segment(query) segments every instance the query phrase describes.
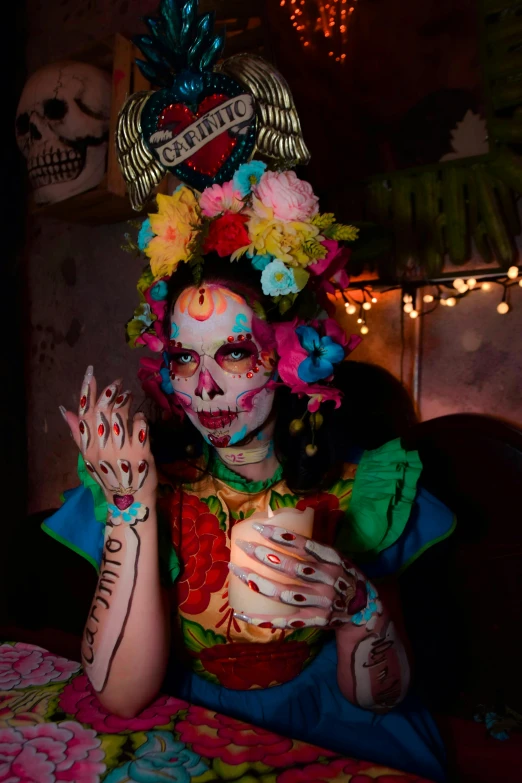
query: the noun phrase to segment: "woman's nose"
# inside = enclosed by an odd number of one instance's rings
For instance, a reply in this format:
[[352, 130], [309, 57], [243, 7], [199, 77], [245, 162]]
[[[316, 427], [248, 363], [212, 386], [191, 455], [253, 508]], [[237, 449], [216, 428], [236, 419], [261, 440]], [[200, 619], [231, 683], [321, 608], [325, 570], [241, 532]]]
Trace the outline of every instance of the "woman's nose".
[[224, 394], [223, 390], [217, 384], [208, 370], [203, 368], [200, 373], [197, 387], [195, 391], [195, 395], [200, 397], [204, 401], [209, 401], [213, 400], [215, 396]]

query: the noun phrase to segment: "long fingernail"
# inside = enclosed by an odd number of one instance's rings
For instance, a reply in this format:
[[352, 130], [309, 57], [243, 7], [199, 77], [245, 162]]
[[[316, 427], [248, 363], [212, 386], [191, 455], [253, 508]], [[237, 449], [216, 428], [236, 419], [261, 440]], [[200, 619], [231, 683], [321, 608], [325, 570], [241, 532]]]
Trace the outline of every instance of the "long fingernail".
[[252, 528], [261, 534], [265, 531], [265, 526], [261, 524], [257, 523], [252, 523]]
[[235, 543], [241, 550], [250, 555], [253, 555], [256, 547], [253, 543], [242, 540], [237, 540]]
[[90, 383], [92, 379], [93, 375], [93, 366], [89, 365], [86, 371], [83, 382], [81, 391], [80, 406], [80, 415], [84, 415], [88, 411], [90, 402]]
[[127, 390], [121, 393], [116, 397], [114, 407], [116, 409], [121, 407], [126, 404], [127, 401], [131, 393], [131, 392]]
[[86, 381], [91, 379], [93, 376], [94, 370], [92, 365], [89, 365], [87, 368], [85, 375], [85, 379]]
[[247, 623], [251, 623], [252, 619], [251, 617], [242, 613], [234, 612], [233, 616], [237, 619]]
[[229, 561], [228, 566], [229, 570], [238, 578], [244, 580], [246, 579], [246, 573], [245, 571], [234, 564], [230, 562]]
[[59, 410], [64, 420], [68, 423], [66, 414], [67, 412], [64, 406], [60, 405], [59, 408]]

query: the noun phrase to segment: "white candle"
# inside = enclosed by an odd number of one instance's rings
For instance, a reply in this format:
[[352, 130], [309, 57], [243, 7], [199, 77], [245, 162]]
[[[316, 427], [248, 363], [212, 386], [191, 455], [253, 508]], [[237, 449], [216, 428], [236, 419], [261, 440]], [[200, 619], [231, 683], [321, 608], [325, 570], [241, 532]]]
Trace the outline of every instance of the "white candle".
[[[236, 541], [241, 540], [270, 547], [277, 551], [288, 552], [290, 551], [262, 537], [251, 525], [255, 522], [284, 528], [297, 534], [310, 538], [313, 530], [314, 512], [312, 508], [307, 508], [302, 511], [294, 508], [284, 508], [271, 512], [256, 512], [246, 520], [235, 524], [231, 532], [231, 562], [238, 566], [280, 583], [300, 585], [299, 581], [268, 567], [250, 557], [236, 545]], [[228, 602], [235, 611], [251, 617], [262, 615], [276, 616], [280, 617], [295, 614], [296, 608], [270, 598], [252, 590], [236, 576], [230, 573], [228, 592]], [[291, 555], [296, 555], [290, 550]]]

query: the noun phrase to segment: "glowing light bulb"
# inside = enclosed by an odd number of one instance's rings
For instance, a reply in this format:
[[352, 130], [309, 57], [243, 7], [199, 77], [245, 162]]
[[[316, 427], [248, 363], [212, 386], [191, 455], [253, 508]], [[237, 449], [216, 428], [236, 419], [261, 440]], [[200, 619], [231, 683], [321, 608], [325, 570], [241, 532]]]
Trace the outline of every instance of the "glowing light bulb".
[[452, 307], [456, 305], [457, 300], [453, 297], [449, 297], [446, 301], [446, 305], [450, 307]]
[[371, 301], [372, 301], [373, 304], [377, 303], [377, 301], [378, 301], [376, 297], [372, 297]]
[[509, 311], [510, 307], [509, 307], [508, 303], [503, 301], [502, 303], [501, 301], [497, 307], [497, 312], [500, 314], [505, 314]]
[[517, 278], [519, 273], [518, 267], [516, 266], [511, 266], [508, 270], [507, 274], [508, 278], [513, 279], [513, 280]]
[[403, 302], [405, 303], [409, 303], [412, 302], [412, 296], [409, 294], [404, 294], [403, 298]]
[[430, 303], [434, 301], [434, 299], [433, 295], [429, 294], [427, 294], [423, 296], [423, 301], [426, 303]]
[[492, 285], [490, 282], [487, 281], [482, 284], [482, 290], [484, 291], [488, 291], [491, 289]]
[[362, 308], [367, 311], [371, 309], [371, 303], [367, 301], [366, 301], [362, 304]]
[[410, 302], [409, 302], [404, 305], [403, 309], [405, 313], [410, 314], [414, 309], [413, 304]]
[[419, 315], [418, 311], [414, 310], [412, 310], [409, 314], [410, 318], [415, 319], [419, 316]]
[[363, 323], [363, 319], [362, 318], [358, 318], [357, 321], [358, 324], [362, 324]]
[[519, 286], [522, 287], [522, 277], [519, 281]]
[[346, 306], [347, 313], [351, 315], [355, 314], [355, 313], [357, 309], [356, 305], [350, 304]]
[[445, 298], [441, 298], [440, 301], [440, 305], [445, 306], [447, 305], [447, 299]]
[[369, 330], [368, 326], [364, 325], [360, 328], [361, 334], [365, 335], [368, 334]]
[[471, 278], [467, 280], [467, 285], [469, 289], [470, 289], [474, 288], [477, 283], [476, 279], [472, 278]]
[[461, 278], [457, 278], [453, 281], [453, 285], [458, 291], [464, 284], [465, 286], [464, 280]]

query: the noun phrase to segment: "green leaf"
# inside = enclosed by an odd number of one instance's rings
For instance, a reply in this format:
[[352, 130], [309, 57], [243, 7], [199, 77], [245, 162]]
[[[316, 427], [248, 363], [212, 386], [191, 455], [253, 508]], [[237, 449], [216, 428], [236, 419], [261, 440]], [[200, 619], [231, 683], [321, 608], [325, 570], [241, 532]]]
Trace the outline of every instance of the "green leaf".
[[184, 641], [189, 651], [198, 654], [204, 649], [208, 649], [218, 644], [226, 644], [225, 637], [217, 634], [211, 629], [205, 630], [197, 623], [189, 620], [181, 616], [181, 628]]
[[217, 676], [208, 671], [204, 666], [200, 659], [194, 659], [192, 662], [192, 670], [204, 679], [208, 681], [217, 685], [221, 685], [221, 684]]
[[251, 302], [251, 306], [253, 310], [256, 314], [261, 320], [266, 320], [266, 313], [262, 305], [259, 301]]
[[217, 496], [208, 496], [210, 497], [200, 499], [208, 506], [210, 512], [215, 515], [218, 519], [221, 530], [227, 531], [227, 515], [223, 508], [221, 502]]
[[137, 288], [138, 292], [140, 293], [140, 297], [143, 302], [145, 302], [144, 292], [153, 284], [154, 280], [154, 276], [152, 273], [151, 268], [149, 264], [143, 269], [141, 276], [138, 281]]
[[300, 291], [305, 287], [309, 279], [310, 275], [306, 270], [300, 267], [293, 269], [294, 278], [297, 285]]
[[321, 628], [315, 627], [308, 628], [303, 628], [295, 631], [290, 634], [284, 639], [284, 643], [291, 642], [304, 642], [310, 645], [313, 645], [319, 642], [324, 632]]
[[[104, 752], [104, 758], [103, 760], [107, 767], [107, 770], [117, 766], [122, 753], [123, 747], [127, 740], [128, 736], [127, 734], [99, 734], [97, 738], [101, 740], [101, 747]], [[147, 741], [145, 736], [143, 733], [144, 741]]]
[[354, 479], [341, 479], [332, 487], [328, 490], [329, 494], [335, 495], [339, 501], [339, 506], [342, 511], [347, 512], [350, 504], [353, 490]]
[[269, 505], [272, 510], [276, 510], [282, 508], [295, 508], [298, 501], [298, 499], [296, 496], [289, 494], [282, 495], [272, 490], [270, 497]]

